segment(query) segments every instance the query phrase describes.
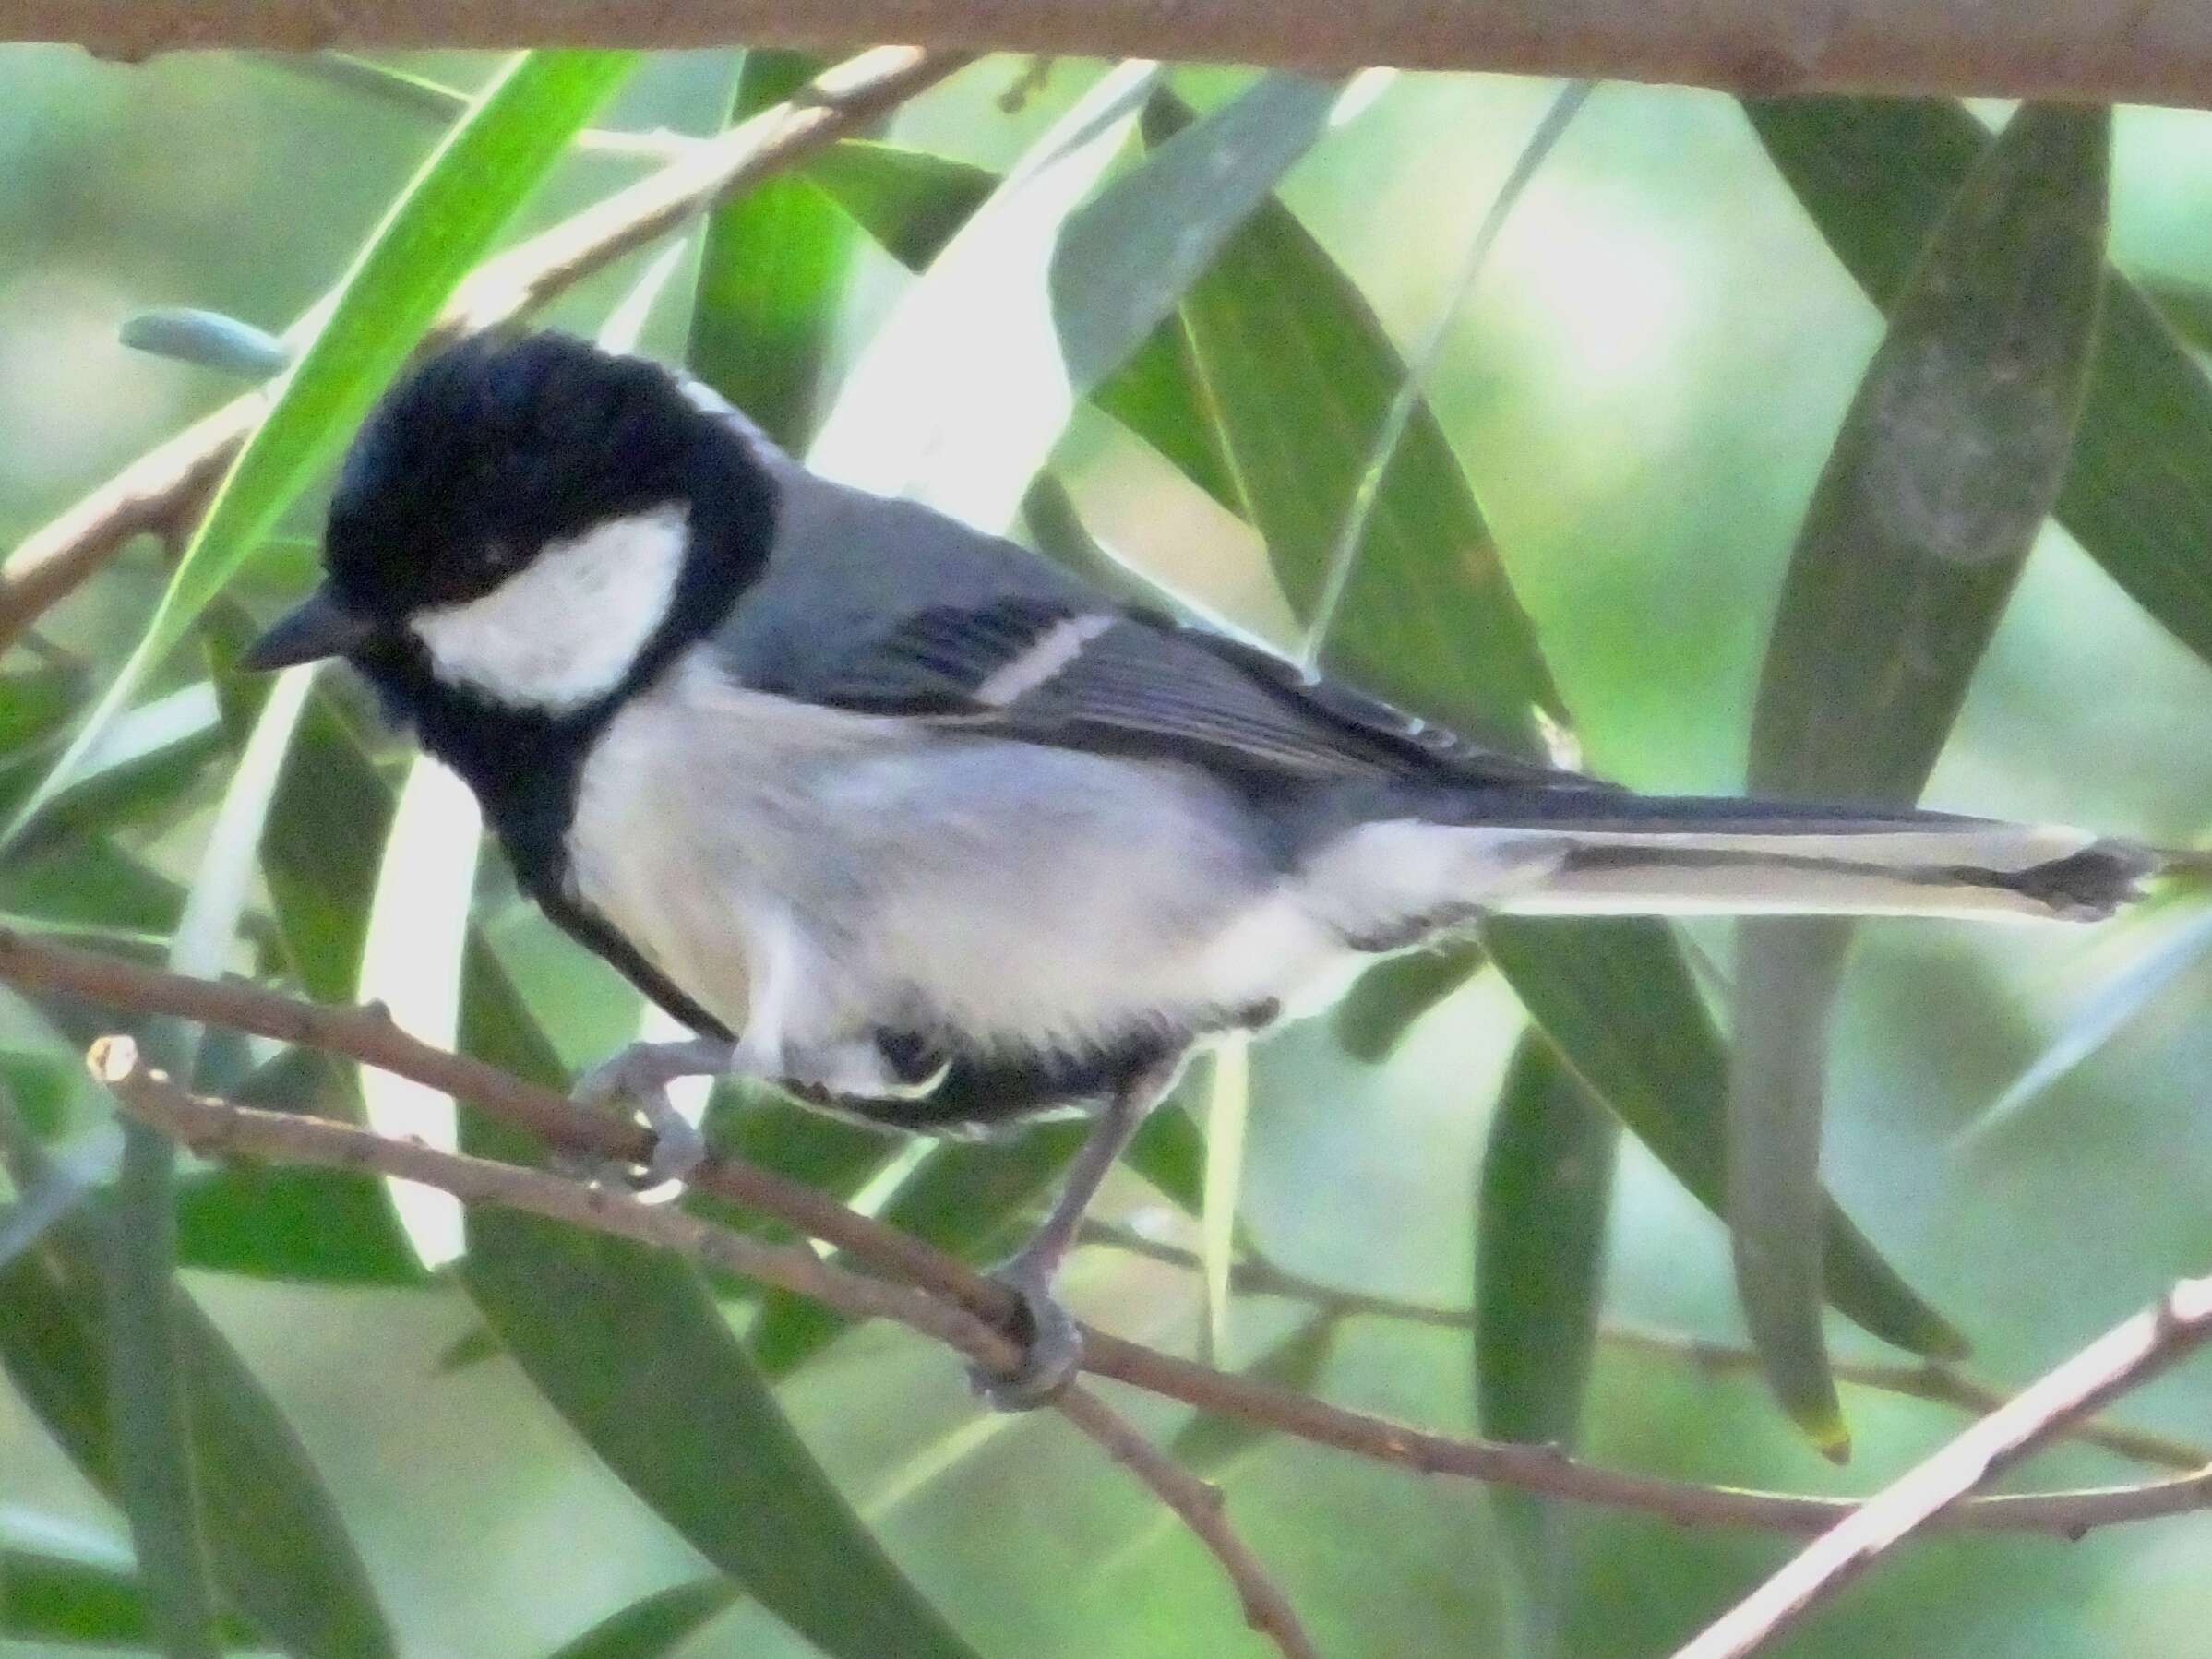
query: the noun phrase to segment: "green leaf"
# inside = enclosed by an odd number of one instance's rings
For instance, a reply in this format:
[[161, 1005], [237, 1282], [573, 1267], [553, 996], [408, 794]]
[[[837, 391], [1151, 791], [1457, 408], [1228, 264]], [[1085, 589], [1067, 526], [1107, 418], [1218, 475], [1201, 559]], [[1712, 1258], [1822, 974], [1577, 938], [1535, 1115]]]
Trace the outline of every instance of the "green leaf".
[[[303, 1659], [372, 1659], [395, 1653], [392, 1638], [332, 1501], [282, 1414], [226, 1342], [186, 1296], [173, 1290], [171, 1299], [210, 1558], [228, 1601], [279, 1646]], [[0, 1270], [0, 1361], [22, 1399], [87, 1477], [113, 1497], [116, 1491], [116, 1449], [109, 1426], [108, 1298], [101, 1258], [109, 1245], [101, 1222], [83, 1212], [59, 1223], [31, 1249]], [[20, 1180], [32, 1163], [18, 1146], [13, 1164]]]
[[808, 465], [834, 479], [888, 495], [908, 495], [986, 529], [1006, 524], [1065, 424], [1070, 405], [1070, 380], [1060, 355], [1047, 279], [1066, 221], [1114, 162], [1159, 69], [1141, 62], [1113, 68], [1030, 149], [990, 198], [972, 215], [897, 304], [843, 382], [807, 454]]
[[[800, 446], [811, 429], [824, 364], [835, 338], [838, 311], [855, 247], [850, 222], [812, 181], [801, 173], [773, 177], [719, 207], [708, 220], [696, 293], [688, 354], [688, 368], [787, 446]], [[821, 60], [798, 53], [755, 50], [747, 54], [729, 117], [734, 124], [783, 101], [814, 78]]]
[[[117, 1489], [132, 1533], [140, 1574], [165, 1652], [179, 1656], [216, 1653], [215, 1601], [209, 1580], [176, 1307], [175, 1144], [156, 1128], [126, 1120], [121, 1166], [106, 1224], [111, 1402]], [[233, 946], [272, 790], [306, 694], [310, 672], [296, 669], [281, 678], [265, 703], [221, 806], [167, 955], [172, 973], [210, 978], [223, 971]], [[199, 1043], [197, 1029], [166, 1020], [156, 1024], [149, 1043], [155, 1061], [189, 1081]]]
[[[2199, 656], [2212, 662], [2212, 568], [2203, 553], [2212, 543], [2212, 385], [2143, 292], [2118, 272], [2109, 270], [2072, 457], [2054, 514], [2090, 556], [2156, 620]], [[1760, 141], [1847, 270], [1885, 311], [1893, 304], [1941, 215], [1992, 137], [1962, 106], [1944, 101], [1813, 98], [1745, 102]]]
[[[1671, 934], [1654, 923], [1608, 924], [1602, 928], [1521, 922], [1489, 925], [1483, 936], [1499, 967], [1569, 1064], [1695, 1199], [1720, 1215], [1724, 1203], [1727, 1058]], [[1934, 1358], [1960, 1358], [1967, 1347], [1956, 1330], [1910, 1291], [1831, 1199], [1823, 1207], [1825, 1294], [1837, 1309], [1885, 1342]]]
[[[238, 1163], [190, 1176], [181, 1181], [177, 1198], [177, 1255], [182, 1266], [288, 1281], [350, 1285], [424, 1286], [432, 1283], [402, 1233], [379, 1179], [363, 1173]], [[240, 1103], [350, 1120], [360, 1116], [349, 1081], [327, 1056], [309, 1050], [289, 1050], [224, 1092]]]
[[[882, 249], [912, 270], [926, 267], [999, 185], [998, 176], [974, 165], [888, 145], [849, 139], [831, 148], [810, 166], [809, 175]], [[1214, 427], [1202, 406], [1195, 370], [1180, 327], [1170, 317], [1153, 328], [1124, 363], [1090, 392], [1092, 403], [1127, 426], [1231, 512], [1243, 510]], [[1024, 501], [1034, 506], [1035, 483]]]
[[[837, 1654], [969, 1659], [969, 1649], [892, 1564], [799, 1440], [697, 1273], [663, 1253], [537, 1219], [485, 1209], [471, 1214], [460, 1279], [503, 1348], [607, 1465], [707, 1558], [825, 1652]], [[356, 740], [317, 697], [303, 722], [264, 853], [281, 925], [305, 974], [333, 980], [359, 952], [360, 920], [379, 859], [374, 832], [392, 818], [391, 796]], [[556, 1089], [567, 1082], [556, 1056], [479, 933], [472, 933], [462, 961], [460, 1045], [491, 1063]], [[536, 1150], [524, 1138], [472, 1112], [460, 1119], [462, 1148], [482, 1155], [529, 1159]]]
[[0, 676], [0, 755], [8, 755], [58, 734], [78, 706], [83, 686], [84, 671], [64, 664], [54, 664]]
[[[18, 1640], [140, 1647], [154, 1646], [153, 1628], [142, 1589], [126, 1562], [110, 1564], [30, 1548], [0, 1547], [0, 1634]], [[225, 1644], [235, 1647], [252, 1646], [251, 1631], [234, 1621], [223, 1620], [217, 1627]]]
[[1441, 949], [1413, 952], [1386, 960], [1362, 974], [1333, 1012], [1332, 1024], [1338, 1041], [1353, 1056], [1375, 1065], [1387, 1059], [1417, 1022], [1459, 990], [1478, 971], [1484, 960], [1479, 946], [1456, 944]]
[[[1384, 331], [1355, 287], [1286, 209], [1272, 202], [1256, 213], [1188, 298], [1182, 312], [1231, 457], [1285, 591], [1304, 615], [1323, 591], [1333, 540], [1404, 369]], [[1560, 699], [1460, 467], [1430, 410], [1417, 406], [1378, 494], [1323, 666], [1434, 720], [1525, 754], [1541, 753], [1536, 710], [1561, 719]], [[1482, 941], [1528, 1009], [1576, 1070], [1703, 1203], [1720, 1209], [1726, 1093], [1722, 1048], [1669, 933], [1656, 923], [1498, 920], [1484, 929]], [[1959, 1341], [1831, 1207], [1828, 1292], [1839, 1308], [1885, 1339], [1927, 1354], [1957, 1354]], [[1156, 100], [1147, 121], [1172, 127], [1175, 114]]]
[[1231, 1275], [1236, 1249], [1238, 1211], [1244, 1174], [1246, 1134], [1251, 1103], [1249, 1039], [1239, 1034], [1215, 1046], [1208, 1060], [1208, 1103], [1201, 1223], [1202, 1281], [1205, 1317], [1202, 1330], [1201, 1358], [1209, 1363], [1226, 1351]]
[[634, 64], [632, 54], [547, 52], [520, 54], [495, 80], [419, 171], [340, 284], [328, 316], [305, 345], [266, 418], [250, 436], [184, 555], [146, 632], [69, 747], [0, 837], [0, 847], [17, 841], [31, 817], [78, 775], [88, 752], [151, 668], [167, 655], [317, 471], [331, 461], [448, 297], [580, 128]]
[[705, 1579], [673, 1586], [623, 1608], [558, 1649], [552, 1659], [655, 1659], [671, 1653], [736, 1602], [740, 1592], [725, 1579]]
[[[1572, 1449], [1578, 1440], [1602, 1301], [1606, 1235], [1619, 1135], [1619, 1122], [1561, 1061], [1547, 1038], [1533, 1031], [1524, 1036], [1504, 1079], [1481, 1168], [1476, 1204], [1475, 1377], [1478, 1425], [1489, 1437]], [[1519, 1556], [1534, 1653], [1558, 1651], [1557, 1617], [1566, 1579], [1560, 1516], [1553, 1503], [1526, 1494], [1494, 1494]]]
[[[1782, 590], [1754, 710], [1747, 781], [1753, 791], [1801, 798], [1903, 804], [1918, 799], [2063, 477], [2082, 399], [2103, 269], [2110, 119], [2103, 110], [2027, 105], [1971, 172], [1890, 311], [1890, 328], [1859, 387], [1811, 499]], [[1728, 1208], [1746, 1319], [1782, 1402], [1825, 1447], [1847, 1444], [1822, 1332], [1819, 1158], [1826, 1024], [1851, 935], [1846, 921], [1775, 919], [1745, 923], [1740, 933], [1730, 1112]]]
[[[54, 796], [25, 836], [6, 848], [6, 861], [11, 863], [57, 846], [69, 846], [84, 834], [105, 831], [172, 813], [180, 799], [209, 775], [209, 763], [228, 749], [212, 689], [204, 681], [163, 696], [114, 721], [83, 759], [75, 781]], [[52, 768], [44, 756], [28, 753], [0, 764], [0, 812], [28, 802]]]
[[1539, 1032], [1524, 1035], [1505, 1077], [1482, 1164], [1477, 1205], [1476, 1370], [1478, 1420], [1485, 1434], [1520, 1441], [1572, 1445], [1577, 1437], [1601, 1301], [1605, 1240], [1618, 1136], [1618, 1123]]
[[[1272, 74], [1074, 209], [1116, 155], [1154, 73], [1135, 65], [1113, 73], [1057, 126], [957, 233], [909, 293], [844, 387], [809, 460], [833, 475], [891, 493], [906, 493], [987, 529], [1006, 524], [1063, 429], [1073, 405], [1136, 354], [1222, 243], [1321, 134], [1339, 95], [1333, 85]], [[1144, 381], [1124, 382], [1124, 399], [1172, 402], [1178, 376], [1155, 358]], [[986, 328], [992, 344], [986, 354], [974, 349]]]
[[[481, 815], [474, 796], [456, 774], [425, 756], [417, 756], [407, 775], [388, 829], [362, 949], [357, 999], [387, 1007], [396, 1023], [427, 1042], [449, 1046], [458, 1030], [461, 961], [482, 840]], [[418, 1082], [372, 1068], [359, 1078], [366, 1125], [378, 1132], [451, 1151], [459, 1143], [452, 1098]], [[461, 1205], [452, 1194], [396, 1179], [384, 1183], [401, 1226], [422, 1265], [434, 1271], [456, 1258], [462, 1247]]]
[[[665, 1253], [523, 1215], [486, 1209], [472, 1212], [462, 1278], [503, 1347], [615, 1473], [716, 1566], [824, 1652], [861, 1659], [973, 1659], [972, 1651], [891, 1562], [784, 1418], [766, 1380], [731, 1333], [700, 1277]], [[534, 1081], [561, 1086], [559, 1065], [487, 949], [477, 943], [467, 955], [461, 1038], [464, 1050]], [[461, 1123], [464, 1148], [482, 1156], [529, 1156], [527, 1139], [472, 1114]]]

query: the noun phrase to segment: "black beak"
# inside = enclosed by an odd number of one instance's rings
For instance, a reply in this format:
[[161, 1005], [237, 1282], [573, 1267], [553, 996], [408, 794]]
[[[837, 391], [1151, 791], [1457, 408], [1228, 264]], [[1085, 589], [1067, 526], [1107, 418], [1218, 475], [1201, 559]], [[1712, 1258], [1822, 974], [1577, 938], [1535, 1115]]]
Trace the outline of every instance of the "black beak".
[[374, 623], [347, 609], [334, 595], [326, 582], [273, 624], [242, 655], [239, 666], [250, 672], [269, 672], [344, 653], [366, 642], [374, 631]]

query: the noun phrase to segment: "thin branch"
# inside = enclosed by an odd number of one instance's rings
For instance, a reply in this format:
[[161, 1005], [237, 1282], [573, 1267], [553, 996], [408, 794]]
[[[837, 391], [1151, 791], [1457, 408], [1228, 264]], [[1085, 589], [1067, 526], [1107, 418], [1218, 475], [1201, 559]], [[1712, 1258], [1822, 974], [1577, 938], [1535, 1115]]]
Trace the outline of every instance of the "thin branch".
[[[1083, 1369], [1208, 1411], [1419, 1473], [1453, 1474], [1582, 1503], [1633, 1510], [1680, 1522], [1817, 1534], [1856, 1510], [1858, 1501], [1707, 1486], [1589, 1465], [1554, 1448], [1435, 1435], [1217, 1370], [1085, 1327]], [[412, 1078], [536, 1136], [556, 1150], [589, 1158], [643, 1164], [652, 1151], [649, 1132], [468, 1057], [419, 1043], [374, 1009], [317, 1007], [245, 984], [194, 980], [0, 930], [0, 982], [120, 1009], [172, 1015], [319, 1049]], [[713, 1156], [695, 1174], [694, 1185], [835, 1246], [854, 1263], [930, 1294], [997, 1329], [1015, 1316], [1012, 1293], [934, 1247], [847, 1209], [817, 1190], [733, 1158]], [[2212, 1468], [2190, 1475], [2140, 1485], [1971, 1498], [1935, 1518], [1938, 1526], [2074, 1536], [2099, 1527], [2212, 1509]]]
[[[797, 96], [691, 149], [670, 163], [485, 263], [462, 283], [427, 339], [432, 343], [532, 313], [580, 280], [718, 203], [866, 125], [960, 67], [966, 59], [889, 47], [864, 54], [825, 72]], [[0, 655], [38, 618], [98, 571], [134, 537], [146, 531], [181, 540], [269, 404], [257, 390], [234, 400], [144, 456], [19, 543], [0, 571]], [[330, 302], [326, 296], [290, 333], [295, 335]]]
[[2064, 1424], [2157, 1375], [2212, 1337], [2212, 1276], [2178, 1282], [2163, 1297], [2080, 1351], [1857, 1509], [1676, 1653], [1676, 1659], [1740, 1659], [1762, 1647], [1912, 1533], [1952, 1508]]
[[[1299, 1301], [1333, 1316], [1368, 1316], [1435, 1328], [1471, 1331], [1476, 1322], [1472, 1310], [1336, 1287], [1285, 1268], [1264, 1255], [1249, 1251], [1232, 1266], [1231, 1285], [1241, 1294], [1274, 1295]], [[1869, 1389], [1982, 1414], [1997, 1410], [2011, 1397], [2004, 1390], [1942, 1362], [1893, 1363], [1839, 1360], [1833, 1366], [1836, 1379]], [[1609, 1347], [1680, 1361], [1713, 1375], [1756, 1374], [1764, 1363], [1753, 1350], [1698, 1337], [1609, 1323], [1598, 1331], [1599, 1341]], [[2092, 1418], [2065, 1424], [2062, 1436], [2133, 1460], [2192, 1474], [2212, 1464], [2212, 1451], [2171, 1437]], [[1194, 1271], [1201, 1268], [1199, 1254], [1113, 1222], [1091, 1221], [1082, 1228], [1082, 1240]]]
[[[1021, 1350], [1007, 1335], [968, 1312], [921, 1291], [844, 1271], [802, 1248], [765, 1244], [669, 1205], [648, 1205], [604, 1187], [389, 1138], [357, 1127], [307, 1116], [256, 1109], [190, 1093], [142, 1062], [135, 1043], [124, 1036], [96, 1042], [88, 1057], [91, 1069], [133, 1116], [202, 1153], [381, 1173], [440, 1188], [465, 1201], [523, 1211], [657, 1247], [823, 1303], [856, 1319], [890, 1319], [956, 1349], [983, 1368], [1004, 1372], [1020, 1363]], [[1316, 1652], [1279, 1588], [1227, 1523], [1220, 1492], [1171, 1462], [1093, 1393], [1069, 1387], [1052, 1403], [1156, 1495], [1216, 1557], [1240, 1597], [1248, 1622], [1290, 1659], [1317, 1659]]]
[[738, 44], [829, 49], [861, 40], [898, 40], [939, 48], [1218, 60], [1341, 71], [1370, 64], [1682, 83], [1763, 93], [1828, 91], [1979, 94], [2197, 104], [2212, 94], [2212, 18], [2188, 0], [1406, 0], [1392, 5], [1347, 6], [1322, 0], [725, 0], [672, 6], [664, 0], [198, 0], [158, 6], [126, 0], [17, 0], [0, 15], [0, 37], [82, 42], [108, 55], [137, 59], [162, 50], [225, 45], [288, 50], [571, 44], [668, 48]]

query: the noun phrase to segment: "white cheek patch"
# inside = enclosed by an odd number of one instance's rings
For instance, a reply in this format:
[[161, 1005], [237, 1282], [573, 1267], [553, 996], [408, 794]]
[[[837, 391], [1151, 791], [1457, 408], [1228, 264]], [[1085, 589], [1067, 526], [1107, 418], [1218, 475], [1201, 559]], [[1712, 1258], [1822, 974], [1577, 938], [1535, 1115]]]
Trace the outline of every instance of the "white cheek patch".
[[563, 710], [589, 703], [617, 686], [665, 617], [682, 571], [688, 533], [687, 510], [674, 504], [600, 524], [579, 537], [546, 544], [532, 561], [492, 592], [465, 603], [425, 611], [412, 621], [439, 678], [478, 689], [504, 703]]

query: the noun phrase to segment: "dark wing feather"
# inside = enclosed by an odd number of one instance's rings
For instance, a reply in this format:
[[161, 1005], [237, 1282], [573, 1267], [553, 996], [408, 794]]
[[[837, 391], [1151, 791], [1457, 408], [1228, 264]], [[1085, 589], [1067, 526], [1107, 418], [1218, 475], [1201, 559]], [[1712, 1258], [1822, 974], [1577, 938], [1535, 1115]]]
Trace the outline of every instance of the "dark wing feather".
[[1158, 615], [1024, 595], [977, 607], [937, 604], [909, 615], [883, 634], [859, 642], [811, 686], [789, 688], [816, 702], [878, 712], [945, 718], [1020, 739], [1075, 747], [1173, 756], [1268, 773], [1321, 778], [1444, 778], [1469, 783], [1570, 782], [1588, 788], [1589, 780], [1496, 753], [1381, 702], [1315, 675], [1261, 649]]

